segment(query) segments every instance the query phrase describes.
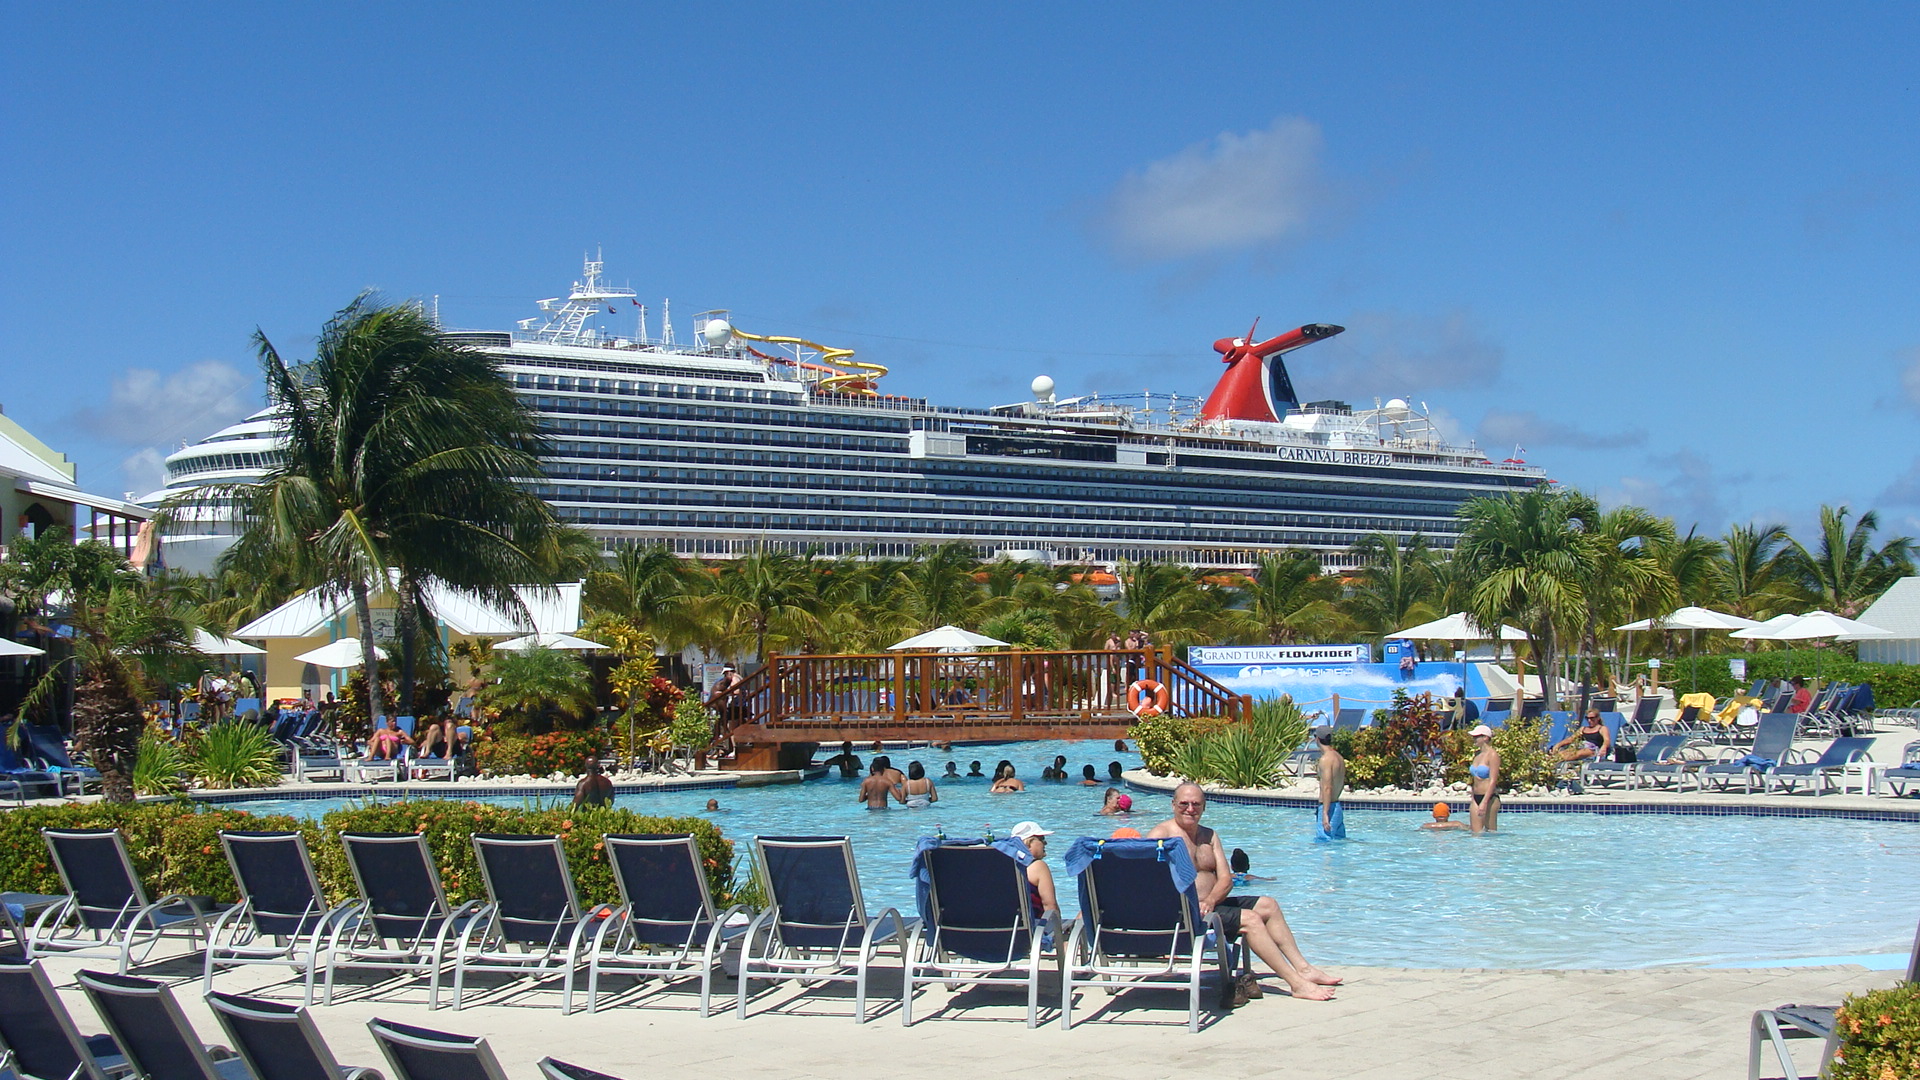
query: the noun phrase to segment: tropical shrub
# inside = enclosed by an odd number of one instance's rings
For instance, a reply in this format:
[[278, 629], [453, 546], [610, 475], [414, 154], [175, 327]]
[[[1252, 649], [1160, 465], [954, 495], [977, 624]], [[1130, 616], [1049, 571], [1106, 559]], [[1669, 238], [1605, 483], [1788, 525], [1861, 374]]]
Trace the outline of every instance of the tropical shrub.
[[142, 734], [132, 776], [134, 789], [138, 795], [164, 795], [183, 791], [190, 775], [189, 761], [181, 746], [150, 725]]
[[282, 775], [280, 746], [272, 738], [268, 728], [236, 718], [213, 724], [194, 745], [188, 766], [194, 777], [208, 788], [244, 788], [278, 785]]
[[1450, 711], [1427, 694], [1411, 697], [1396, 690], [1391, 708], [1377, 711], [1372, 726], [1335, 732], [1334, 746], [1347, 760], [1348, 785], [1359, 790], [1384, 787], [1419, 788], [1445, 773], [1443, 728]]
[[544, 776], [557, 772], [572, 775], [582, 771], [586, 761], [604, 756], [612, 741], [606, 731], [596, 728], [582, 731], [560, 731], [537, 735], [529, 735], [491, 730], [476, 740], [474, 752], [475, 766], [481, 774], [493, 776], [525, 775]]
[[728, 902], [733, 894], [733, 846], [711, 822], [698, 818], [666, 818], [645, 816], [623, 808], [528, 804], [522, 807], [441, 800], [413, 800], [350, 807], [328, 813], [321, 821], [322, 842], [314, 846], [315, 864], [331, 897], [342, 899], [352, 892], [352, 877], [337, 837], [344, 832], [418, 833], [425, 836], [451, 902], [485, 899], [485, 889], [470, 836], [478, 832], [561, 836], [581, 904], [618, 903], [618, 891], [604, 852], [603, 836], [608, 833], [689, 833], [697, 838], [711, 891], [717, 901]]
[[1221, 717], [1191, 717], [1163, 715], [1139, 719], [1127, 732], [1127, 738], [1135, 743], [1146, 768], [1155, 775], [1188, 775], [1175, 765], [1175, 756], [1201, 736], [1226, 726], [1228, 721]]
[[684, 697], [673, 707], [671, 724], [666, 734], [671, 746], [704, 749], [711, 743], [715, 735], [716, 714], [696, 697]]
[[1287, 760], [1306, 740], [1309, 724], [1289, 698], [1256, 701], [1247, 720], [1201, 736], [1195, 742], [1203, 748], [1204, 782], [1217, 782], [1233, 788], [1263, 788], [1279, 785]]
[[254, 815], [243, 811], [209, 807], [182, 800], [162, 803], [120, 804], [97, 803], [22, 807], [0, 814], [0, 890], [58, 894], [65, 892], [40, 833], [41, 828], [118, 828], [123, 832], [132, 861], [151, 897], [172, 893], [211, 896], [223, 902], [236, 900], [236, 889], [218, 837], [220, 830], [287, 830], [307, 828], [310, 846], [319, 836], [310, 826], [286, 815]]
[[1828, 1075], [1838, 1080], [1894, 1080], [1920, 1076], [1920, 984], [1910, 984], [1873, 991], [1849, 997], [1835, 1015], [1841, 1042]]
[[540, 734], [558, 729], [586, 727], [597, 718], [597, 707], [592, 690], [590, 673], [583, 659], [571, 652], [540, 647], [517, 652], [495, 652], [489, 673], [496, 679], [480, 691], [477, 704], [499, 716], [495, 724], [515, 733]]

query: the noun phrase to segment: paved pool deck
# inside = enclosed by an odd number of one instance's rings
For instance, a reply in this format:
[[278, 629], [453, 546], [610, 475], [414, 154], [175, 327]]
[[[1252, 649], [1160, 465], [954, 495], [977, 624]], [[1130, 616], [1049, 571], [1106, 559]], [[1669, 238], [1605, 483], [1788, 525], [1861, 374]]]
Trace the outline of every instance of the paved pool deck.
[[[665, 1077], [897, 1080], [903, 1076], [1047, 1076], [1082, 1080], [1233, 1077], [1362, 1080], [1631, 1077], [1642, 1080], [1744, 1076], [1749, 1018], [1753, 1010], [1789, 1002], [1838, 1004], [1847, 994], [1894, 984], [1900, 973], [1842, 966], [1735, 970], [1671, 969], [1569, 971], [1342, 969], [1348, 984], [1328, 1004], [1290, 1000], [1268, 979], [1268, 995], [1229, 1014], [1205, 1013], [1199, 1034], [1184, 1030], [1184, 997], [1160, 991], [1083, 994], [1070, 1032], [1058, 1026], [1058, 983], [1043, 985], [1042, 1028], [1024, 1028], [1024, 996], [1000, 991], [929, 989], [918, 1001], [914, 1027], [900, 1025], [897, 968], [878, 974], [867, 1025], [853, 1023], [849, 990], [791, 987], [757, 994], [744, 1022], [728, 1012], [705, 1019], [696, 1016], [691, 982], [653, 996], [652, 1004], [561, 1016], [557, 988], [497, 991], [460, 1011], [426, 1009], [424, 982], [377, 988], [342, 984], [334, 1005], [314, 1007], [317, 1024], [342, 1064], [374, 1066], [393, 1078], [364, 1026], [373, 1016], [487, 1038], [511, 1080], [537, 1080], [536, 1061], [546, 1054], [630, 1080]], [[149, 973], [176, 981], [175, 994], [206, 1042], [227, 1042], [200, 998], [197, 958], [155, 963]], [[219, 975], [217, 988], [298, 1002], [299, 989], [284, 969], [252, 968]], [[111, 962], [58, 958], [48, 964], [83, 1032], [102, 1030], [71, 976], [82, 967], [110, 968]], [[1796, 1044], [1801, 1068], [1811, 1071], [1819, 1045]], [[720, 979], [715, 990], [730, 1008], [733, 982]]]

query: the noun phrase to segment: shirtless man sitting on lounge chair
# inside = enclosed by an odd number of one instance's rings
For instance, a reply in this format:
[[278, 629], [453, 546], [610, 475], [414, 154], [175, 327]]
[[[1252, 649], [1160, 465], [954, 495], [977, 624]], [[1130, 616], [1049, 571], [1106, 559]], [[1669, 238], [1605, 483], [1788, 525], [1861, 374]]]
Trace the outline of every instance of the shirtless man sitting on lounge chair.
[[1199, 786], [1189, 783], [1178, 786], [1173, 796], [1174, 817], [1149, 831], [1148, 838], [1179, 837], [1185, 841], [1197, 873], [1195, 885], [1202, 913], [1219, 912], [1227, 933], [1241, 935], [1250, 949], [1287, 982], [1293, 997], [1315, 1000], [1331, 1000], [1334, 987], [1342, 982], [1306, 961], [1276, 901], [1268, 897], [1231, 897], [1232, 880], [1228, 856], [1218, 832], [1199, 824], [1207, 799]]

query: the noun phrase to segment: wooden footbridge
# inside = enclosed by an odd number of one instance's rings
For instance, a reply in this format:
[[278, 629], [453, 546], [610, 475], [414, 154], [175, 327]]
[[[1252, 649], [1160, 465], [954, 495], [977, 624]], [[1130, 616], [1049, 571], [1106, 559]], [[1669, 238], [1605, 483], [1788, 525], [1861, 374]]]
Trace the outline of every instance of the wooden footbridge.
[[927, 652], [845, 655], [773, 655], [737, 689], [723, 708], [722, 722], [733, 746], [733, 767], [748, 769], [794, 768], [804, 765], [818, 746], [846, 741], [991, 741], [1033, 739], [1116, 739], [1136, 720], [1128, 701], [1128, 688], [1141, 674], [1167, 687], [1170, 714], [1244, 717], [1250, 701], [1160, 649], [1035, 651]]

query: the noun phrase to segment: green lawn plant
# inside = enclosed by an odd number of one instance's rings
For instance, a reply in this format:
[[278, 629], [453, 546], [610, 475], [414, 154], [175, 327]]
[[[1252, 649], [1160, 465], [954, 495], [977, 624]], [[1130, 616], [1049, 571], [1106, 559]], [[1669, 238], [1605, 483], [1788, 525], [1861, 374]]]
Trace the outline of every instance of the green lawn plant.
[[196, 743], [189, 764], [191, 774], [207, 788], [248, 788], [278, 785], [282, 776], [281, 749], [264, 726], [243, 720], [229, 719], [212, 725]]

